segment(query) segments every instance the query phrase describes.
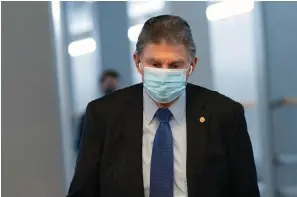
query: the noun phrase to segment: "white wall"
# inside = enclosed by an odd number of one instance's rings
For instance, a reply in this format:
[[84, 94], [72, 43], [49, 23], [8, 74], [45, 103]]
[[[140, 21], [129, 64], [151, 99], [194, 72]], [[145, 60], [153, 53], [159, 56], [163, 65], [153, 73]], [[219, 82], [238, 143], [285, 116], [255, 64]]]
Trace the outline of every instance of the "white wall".
[[[98, 83], [99, 73], [100, 75], [101, 67], [100, 56], [97, 55], [100, 54], [100, 41], [99, 38], [96, 42], [96, 47], [95, 51], [81, 55], [72, 57], [69, 57], [69, 77], [71, 85], [71, 96], [73, 100], [73, 116], [76, 118], [81, 116], [84, 112], [88, 103], [93, 100], [101, 96], [101, 94]], [[61, 20], [65, 20], [66, 24], [65, 25], [65, 32], [61, 33], [66, 35], [64, 40], [71, 41], [75, 41], [82, 40], [88, 38], [92, 38], [94, 33], [93, 21], [92, 14], [92, 3], [88, 2], [62, 2], [62, 8], [65, 13], [61, 15]], [[83, 50], [87, 47], [81, 45], [80, 49]], [[70, 54], [65, 54], [68, 56]]]
[[100, 65], [98, 65], [96, 61], [95, 52], [76, 57], [72, 57], [70, 66], [72, 86], [73, 90], [73, 98], [74, 116], [80, 116], [84, 112], [88, 103], [102, 95], [100, 93], [99, 80], [99, 75]]
[[53, 52], [51, 46], [51, 30], [50, 25], [49, 4], [46, 2], [2, 2], [2, 27], [1, 31], [2, 35], [2, 134], [2, 196], [7, 197], [59, 197], [64, 196], [63, 166], [61, 149], [61, 136], [59, 126], [59, 115], [54, 70]]
[[[255, 27], [254, 22], [254, 12], [250, 12], [216, 21], [209, 21], [209, 28], [211, 48], [210, 52], [211, 56], [213, 80], [214, 89], [240, 102], [253, 102], [257, 103], [257, 67], [258, 65], [256, 55], [257, 49], [256, 51], [254, 32]], [[256, 108], [252, 107], [253, 108], [246, 108], [246, 116], [248, 124], [249, 133], [251, 137], [254, 151], [255, 157], [259, 158], [262, 156], [261, 137], [258, 126], [258, 114]]]
[[[297, 58], [296, 54], [297, 48], [297, 41], [296, 37], [297, 33], [297, 2], [263, 2], [263, 8], [262, 13], [265, 20], [264, 24], [265, 32], [267, 67], [269, 87], [269, 99], [272, 100], [278, 99], [284, 97], [293, 98], [297, 98]], [[278, 186], [283, 193], [290, 197], [297, 196], [297, 147], [296, 143], [297, 135], [297, 105], [288, 105], [280, 108], [272, 109], [271, 111], [272, 125], [272, 131], [274, 146], [276, 154], [281, 158], [293, 158], [283, 160], [284, 165], [275, 166]]]

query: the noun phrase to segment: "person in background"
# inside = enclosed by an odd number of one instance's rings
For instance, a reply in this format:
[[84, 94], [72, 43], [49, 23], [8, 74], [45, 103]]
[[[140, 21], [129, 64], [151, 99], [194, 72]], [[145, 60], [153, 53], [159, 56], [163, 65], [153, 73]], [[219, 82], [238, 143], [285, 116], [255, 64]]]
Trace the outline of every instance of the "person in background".
[[115, 70], [111, 69], [108, 69], [103, 72], [100, 78], [100, 87], [101, 91], [104, 95], [104, 96], [109, 94], [113, 92], [118, 89], [119, 85], [119, 81], [120, 77], [119, 73]]
[[93, 101], [88, 104], [86, 112], [84, 130], [74, 176], [67, 197], [260, 197], [252, 146], [247, 129], [243, 105], [219, 93], [188, 82], [188, 78], [193, 72], [197, 63], [196, 48], [189, 24], [179, 16], [167, 15], [153, 17], [146, 21], [136, 43], [136, 50], [133, 56], [136, 68], [141, 76], [143, 82], [117, 91], [105, 97]]
[[[119, 81], [120, 77], [119, 73], [115, 70], [111, 69], [108, 69], [103, 72], [99, 79], [99, 85], [101, 93], [105, 96], [117, 90], [119, 86]], [[79, 119], [79, 123], [76, 140], [75, 147], [76, 151], [78, 152], [82, 134], [83, 130], [84, 117], [84, 113]]]

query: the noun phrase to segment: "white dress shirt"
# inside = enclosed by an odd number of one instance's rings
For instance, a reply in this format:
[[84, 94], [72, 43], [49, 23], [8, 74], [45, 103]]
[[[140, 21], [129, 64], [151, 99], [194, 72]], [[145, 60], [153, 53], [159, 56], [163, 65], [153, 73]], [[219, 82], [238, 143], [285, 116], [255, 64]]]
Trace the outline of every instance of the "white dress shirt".
[[[186, 119], [185, 112], [186, 100], [185, 98], [186, 96], [184, 91], [183, 93], [173, 105], [169, 108], [173, 116], [172, 120], [169, 122], [172, 131], [174, 144], [174, 190], [174, 197], [187, 197], [187, 189], [186, 166], [186, 152], [187, 146], [186, 139]], [[143, 122], [143, 145], [142, 149], [143, 161], [143, 179], [144, 185], [145, 197], [149, 197], [150, 183], [150, 168], [152, 152], [153, 143], [154, 139], [158, 126], [158, 120], [154, 116], [158, 108], [158, 107], [148, 95], [144, 89], [143, 94], [144, 99]]]

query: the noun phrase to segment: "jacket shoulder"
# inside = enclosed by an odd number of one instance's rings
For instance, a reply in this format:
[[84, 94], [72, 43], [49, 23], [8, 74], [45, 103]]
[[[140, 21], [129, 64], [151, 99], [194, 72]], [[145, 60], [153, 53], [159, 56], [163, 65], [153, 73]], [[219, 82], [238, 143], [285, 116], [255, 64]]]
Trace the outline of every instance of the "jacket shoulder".
[[116, 91], [110, 94], [94, 100], [89, 103], [88, 106], [94, 108], [95, 110], [100, 107], [100, 111], [104, 110], [105, 109], [111, 110], [112, 108], [116, 108], [121, 106], [130, 98], [132, 98], [139, 94], [141, 92], [142, 94], [142, 84], [136, 84]]
[[215, 91], [208, 89], [204, 87], [198, 86], [193, 84], [189, 84], [189, 86], [192, 90], [193, 91], [204, 95], [206, 102], [208, 107], [218, 109], [226, 108], [231, 109], [240, 109], [244, 107], [242, 106], [243, 105], [227, 96], [222, 94], [217, 91]]

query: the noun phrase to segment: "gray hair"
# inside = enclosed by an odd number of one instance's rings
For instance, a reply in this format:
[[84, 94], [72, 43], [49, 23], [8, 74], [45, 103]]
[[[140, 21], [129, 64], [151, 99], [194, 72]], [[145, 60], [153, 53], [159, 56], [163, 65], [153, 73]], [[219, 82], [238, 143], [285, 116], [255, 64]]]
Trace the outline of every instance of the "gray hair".
[[187, 48], [190, 60], [196, 56], [196, 47], [189, 24], [185, 20], [178, 16], [170, 15], [159, 15], [161, 16], [152, 17], [146, 21], [138, 38], [136, 45], [136, 54], [141, 55], [146, 45], [152, 43], [156, 44], [165, 41], [171, 44], [183, 44]]

